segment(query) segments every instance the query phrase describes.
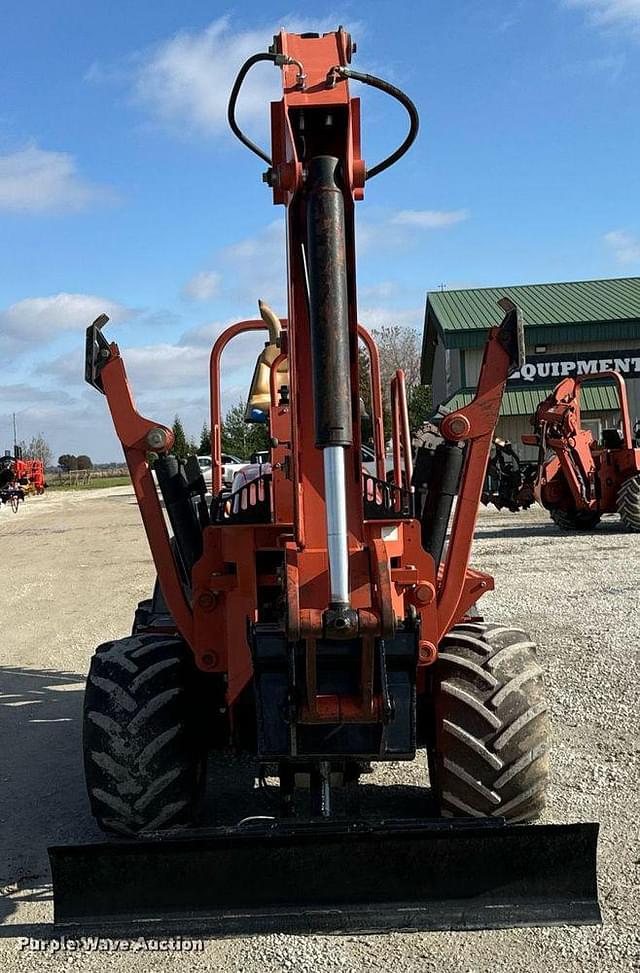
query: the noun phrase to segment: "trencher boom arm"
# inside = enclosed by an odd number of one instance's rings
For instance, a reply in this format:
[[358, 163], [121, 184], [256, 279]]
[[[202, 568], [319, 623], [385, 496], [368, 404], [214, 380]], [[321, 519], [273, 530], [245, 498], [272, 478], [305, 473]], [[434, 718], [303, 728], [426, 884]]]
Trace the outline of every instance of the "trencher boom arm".
[[[170, 429], [137, 413], [119, 350], [103, 336], [104, 315], [87, 332], [86, 378], [105, 394], [128, 464], [158, 575], [160, 594], [139, 606], [132, 637], [103, 645], [93, 658], [85, 706], [85, 766], [91, 810], [103, 829], [145, 840], [51, 850], [57, 922], [104, 925], [197, 919], [217, 931], [272, 927], [317, 929], [452, 928], [597, 921], [594, 825], [523, 827], [541, 812], [547, 781], [546, 705], [532, 645], [517, 627], [484, 623], [473, 606], [494, 580], [468, 564], [494, 430], [507, 377], [523, 360], [522, 322], [518, 309], [505, 298], [503, 323], [489, 332], [474, 400], [439, 420], [437, 448], [415, 460], [429, 467], [424, 506], [417, 510], [404, 376], [399, 369], [390, 388], [394, 470], [387, 472], [378, 350], [357, 316], [354, 210], [370, 180], [398, 161], [416, 138], [419, 117], [411, 100], [395, 86], [349, 67], [354, 46], [343, 28], [324, 35], [278, 33], [271, 48], [246, 60], [231, 90], [228, 118], [233, 131], [267, 166], [263, 179], [286, 212], [288, 309], [283, 319], [260, 301], [260, 319], [237, 322], [218, 337], [211, 354], [212, 500], [193, 460], [177, 461]], [[167, 840], [165, 830], [197, 821], [208, 747], [248, 749], [279, 777], [280, 818]], [[426, 747], [433, 807], [442, 819], [396, 822], [347, 821], [333, 815], [332, 788], [354, 780], [373, 761], [410, 760]], [[223, 489], [220, 372], [223, 349], [237, 335], [261, 330], [268, 334], [253, 375], [245, 416], [266, 420], [270, 436], [269, 463], [251, 464]], [[361, 157], [359, 100], [351, 96], [350, 81], [370, 85], [394, 98], [407, 110], [408, 130], [399, 147], [370, 168]], [[263, 150], [243, 133], [235, 116], [238, 97], [247, 72], [265, 60], [282, 70], [282, 98], [271, 105], [271, 149]], [[374, 458], [362, 462], [359, 341], [368, 357]], [[312, 820], [298, 821], [300, 780], [306, 782]], [[151, 715], [156, 741], [131, 732]], [[162, 503], [148, 467], [151, 452]], [[121, 693], [112, 696], [104, 689], [116, 681]]]
[[117, 436], [121, 442], [163, 594], [178, 628], [185, 639], [190, 642], [193, 636], [193, 615], [172, 549], [158, 494], [151, 473], [148, 461], [149, 453], [167, 453], [173, 445], [174, 437], [170, 428], [141, 416], [137, 411], [117, 344], [108, 342], [101, 331], [110, 318], [104, 313], [86, 329], [85, 380], [106, 397]]

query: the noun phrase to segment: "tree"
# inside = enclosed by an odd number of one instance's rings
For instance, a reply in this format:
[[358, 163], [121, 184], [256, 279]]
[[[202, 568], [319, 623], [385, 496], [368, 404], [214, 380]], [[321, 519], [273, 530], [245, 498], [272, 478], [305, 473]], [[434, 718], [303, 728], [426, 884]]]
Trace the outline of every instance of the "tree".
[[38, 435], [32, 438], [28, 445], [23, 440], [20, 445], [24, 459], [35, 460], [41, 460], [45, 468], [51, 465], [53, 455], [49, 445], [42, 433], [38, 433]]
[[185, 459], [189, 452], [189, 447], [181, 420], [176, 414], [172, 428], [174, 436], [173, 454], [180, 459]]
[[[390, 394], [391, 382], [398, 368], [404, 370], [410, 428], [412, 433], [420, 426], [431, 413], [431, 389], [420, 384], [421, 339], [419, 333], [414, 329], [393, 325], [371, 330], [379, 352], [383, 405], [385, 437], [391, 434], [391, 401]], [[368, 413], [372, 415], [369, 372], [369, 360], [367, 352], [361, 346], [359, 360], [359, 383], [360, 393]], [[363, 420], [363, 438], [366, 442], [370, 435], [371, 425], [370, 420]]]
[[221, 432], [223, 450], [238, 456], [243, 459], [248, 459], [253, 452], [269, 449], [269, 437], [267, 425], [260, 423], [246, 423], [244, 419], [246, 404], [242, 399], [237, 405], [228, 410], [224, 419]]
[[431, 386], [416, 385], [407, 391], [407, 401], [409, 417], [409, 427], [412, 434], [416, 432], [431, 415], [433, 411]]
[[77, 457], [72, 454], [62, 454], [58, 459], [58, 464], [63, 471], [64, 472], [69, 472], [77, 470]]
[[82, 471], [86, 470], [90, 470], [94, 467], [90, 458], [90, 457], [84, 454], [82, 454], [77, 457], [77, 469]]
[[199, 455], [210, 455], [212, 451], [211, 442], [211, 435], [209, 427], [206, 421], [205, 421], [202, 428], [199, 447], [197, 451]]
[[383, 391], [388, 390], [396, 370], [401, 367], [404, 371], [407, 390], [420, 384], [421, 337], [417, 330], [397, 325], [390, 325], [374, 329], [372, 333], [377, 345], [380, 357], [380, 366]]

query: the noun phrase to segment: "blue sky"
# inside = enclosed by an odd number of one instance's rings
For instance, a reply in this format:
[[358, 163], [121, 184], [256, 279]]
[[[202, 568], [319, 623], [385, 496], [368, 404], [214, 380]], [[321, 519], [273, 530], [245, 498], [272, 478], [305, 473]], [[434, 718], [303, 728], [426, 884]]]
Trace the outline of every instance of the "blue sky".
[[[225, 106], [236, 69], [248, 54], [267, 47], [278, 28], [327, 30], [343, 23], [359, 43], [354, 66], [380, 75], [405, 88], [419, 107], [422, 123], [418, 144], [403, 162], [371, 183], [357, 210], [360, 320], [367, 326], [394, 323], [420, 328], [427, 289], [635, 275], [640, 273], [640, 0], [376, 0], [320, 6], [314, 18], [305, 9], [253, 2], [232, 6], [195, 0], [109, 0], [33, 0], [5, 9], [0, 50], [0, 450], [11, 446], [11, 411], [17, 412], [20, 439], [43, 432], [56, 452], [88, 452], [96, 462], [120, 457], [103, 399], [82, 383], [82, 331], [104, 309], [114, 320], [109, 332], [123, 350], [141, 412], [168, 424], [179, 411], [190, 433], [197, 434], [208, 411], [207, 362], [211, 342], [226, 323], [255, 315], [258, 296], [284, 314], [283, 212], [261, 181], [261, 164], [226, 131]], [[405, 122], [399, 109], [376, 93], [363, 93], [363, 156], [372, 165], [402, 136]], [[266, 142], [269, 99], [278, 95], [278, 71], [261, 65], [239, 109], [250, 134]], [[230, 406], [246, 393], [255, 346], [244, 343], [225, 360], [225, 403]]]

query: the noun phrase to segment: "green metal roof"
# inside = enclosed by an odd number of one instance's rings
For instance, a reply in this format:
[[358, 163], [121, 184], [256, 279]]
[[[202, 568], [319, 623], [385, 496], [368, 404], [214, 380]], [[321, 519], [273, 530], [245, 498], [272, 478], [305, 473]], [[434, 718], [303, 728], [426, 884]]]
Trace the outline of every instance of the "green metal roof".
[[529, 346], [536, 343], [562, 344], [577, 341], [615, 340], [640, 337], [640, 277], [575, 282], [521, 285], [506, 287], [434, 291], [427, 294], [425, 325], [422, 355], [422, 381], [430, 383], [436, 344], [441, 341], [446, 348], [469, 348], [483, 346], [488, 328], [500, 323], [503, 313], [496, 303], [505, 295], [519, 305], [523, 313], [526, 341]]
[[[500, 416], [532, 416], [540, 402], [546, 398], [555, 386], [537, 386], [530, 388], [519, 388], [506, 391], [503, 397]], [[600, 413], [606, 411], [618, 411], [620, 407], [616, 386], [612, 383], [590, 383], [582, 385], [581, 408], [583, 413]], [[442, 404], [451, 409], [458, 409], [468, 404], [475, 395], [475, 389], [466, 388], [459, 391]]]

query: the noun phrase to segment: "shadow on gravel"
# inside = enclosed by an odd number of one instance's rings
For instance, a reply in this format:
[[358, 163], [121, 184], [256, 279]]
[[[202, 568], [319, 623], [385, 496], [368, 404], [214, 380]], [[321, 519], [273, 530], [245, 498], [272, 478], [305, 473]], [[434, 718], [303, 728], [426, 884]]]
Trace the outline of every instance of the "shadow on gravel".
[[[19, 901], [32, 901], [50, 898], [47, 846], [55, 843], [90, 840], [96, 837], [84, 792], [81, 743], [81, 716], [85, 677], [81, 674], [56, 670], [3, 667], [0, 671], [0, 734], [4, 760], [0, 814], [3, 826], [0, 841], [0, 924], [15, 911]], [[20, 935], [15, 926], [2, 928], [0, 935]]]
[[[55, 670], [0, 667], [0, 737], [3, 754], [2, 790], [0, 797], [0, 939], [27, 936], [45, 939], [57, 936], [53, 926], [47, 922], [25, 923], [8, 921], [23, 904], [52, 902], [47, 846], [106, 840], [92, 819], [86, 797], [82, 761], [82, 709], [85, 675]], [[278, 786], [259, 786], [257, 760], [251, 754], [213, 753], [209, 765], [204, 826], [236, 825], [243, 817], [279, 815]], [[425, 787], [376, 784], [376, 772], [361, 776], [361, 783], [334, 789], [333, 798], [335, 816], [380, 819], [427, 817], [433, 813], [425, 768]], [[302, 817], [310, 814], [306, 792], [299, 792], [297, 811]]]
[[602, 522], [592, 530], [586, 531], [566, 531], [562, 530], [554, 524], [544, 525], [537, 524], [489, 529], [484, 529], [481, 524], [476, 527], [476, 539], [481, 540], [487, 538], [499, 539], [549, 537], [560, 539], [571, 537], [596, 537], [606, 535], [623, 535], [628, 533], [618, 520], [613, 520], [608, 522]]

